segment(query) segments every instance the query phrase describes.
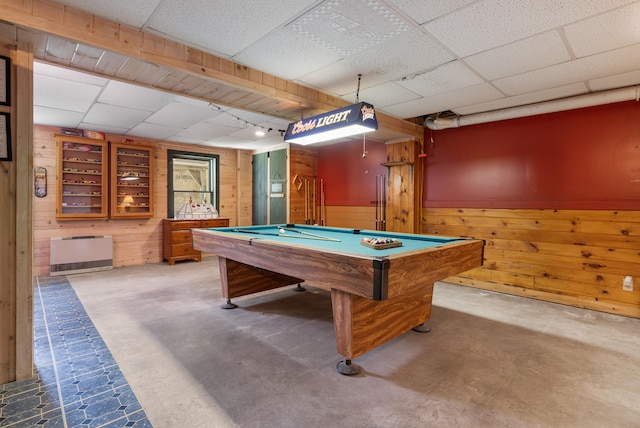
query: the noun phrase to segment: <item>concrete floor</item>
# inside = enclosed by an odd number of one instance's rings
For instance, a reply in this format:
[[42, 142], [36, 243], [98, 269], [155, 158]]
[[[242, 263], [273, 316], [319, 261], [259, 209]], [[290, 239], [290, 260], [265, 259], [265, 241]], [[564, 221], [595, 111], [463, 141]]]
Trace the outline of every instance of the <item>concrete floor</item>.
[[202, 263], [187, 261], [170, 266], [165, 263], [121, 268], [110, 271], [68, 276], [71, 284], [123, 372], [154, 427], [579, 427], [640, 427], [640, 320], [633, 319], [442, 283], [436, 283], [431, 334], [409, 332], [354, 360], [365, 372], [350, 378], [336, 373], [335, 364], [344, 357], [336, 353], [329, 293], [310, 287], [306, 293], [295, 293], [289, 288], [233, 300], [241, 308], [223, 311], [216, 257], [206, 257]]

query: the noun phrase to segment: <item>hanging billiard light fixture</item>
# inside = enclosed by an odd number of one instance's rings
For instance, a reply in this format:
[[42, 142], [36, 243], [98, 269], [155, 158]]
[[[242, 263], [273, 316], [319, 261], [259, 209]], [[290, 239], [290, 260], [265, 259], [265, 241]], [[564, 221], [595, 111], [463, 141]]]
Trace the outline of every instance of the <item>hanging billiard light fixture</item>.
[[378, 126], [374, 105], [358, 101], [361, 75], [358, 75], [358, 90], [356, 96], [356, 104], [335, 110], [295, 122], [289, 124], [284, 139], [285, 142], [306, 145], [334, 140], [377, 130]]

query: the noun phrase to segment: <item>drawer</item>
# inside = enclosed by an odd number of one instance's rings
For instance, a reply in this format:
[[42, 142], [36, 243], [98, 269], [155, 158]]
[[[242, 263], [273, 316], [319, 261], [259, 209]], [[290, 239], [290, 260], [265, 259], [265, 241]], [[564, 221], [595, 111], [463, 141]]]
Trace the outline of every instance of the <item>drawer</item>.
[[229, 223], [229, 219], [209, 219], [205, 220], [201, 220], [201, 227], [204, 228], [224, 227], [228, 227]]
[[171, 238], [170, 243], [173, 244], [191, 244], [192, 242], [191, 231], [189, 230], [176, 230], [170, 232], [171, 234]]
[[171, 221], [170, 224], [170, 229], [173, 230], [178, 230], [196, 228], [200, 227], [200, 221], [196, 220], [192, 221]]
[[199, 255], [201, 251], [195, 250], [191, 247], [191, 243], [187, 244], [177, 244], [171, 245], [171, 252], [170, 257], [177, 257], [191, 255]]

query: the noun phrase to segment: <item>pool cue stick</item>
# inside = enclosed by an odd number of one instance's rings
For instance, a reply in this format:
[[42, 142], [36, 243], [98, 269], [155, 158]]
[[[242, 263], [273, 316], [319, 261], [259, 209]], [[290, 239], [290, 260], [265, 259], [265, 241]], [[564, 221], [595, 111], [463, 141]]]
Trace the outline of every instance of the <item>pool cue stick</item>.
[[314, 177], [313, 181], [312, 200], [312, 224], [316, 224], [317, 222], [317, 187], [316, 180]]
[[324, 237], [320, 238], [321, 237], [308, 236], [288, 235], [284, 235], [280, 233], [276, 233], [264, 232], [255, 231], [239, 229], [232, 229], [231, 232], [241, 233], [254, 234], [268, 236], [274, 236], [292, 238], [306, 239], [317, 240], [330, 240]]
[[325, 205], [324, 196], [324, 180], [322, 179], [321, 178], [320, 183], [321, 200], [320, 205], [320, 223], [323, 227], [325, 224], [325, 208], [324, 203]]
[[286, 231], [293, 232], [310, 236], [311, 237], [315, 237], [316, 239], [329, 240], [327, 241], [342, 242], [338, 239], [324, 236], [294, 229], [286, 228], [282, 228], [279, 230], [284, 231]]
[[305, 224], [309, 224], [309, 179], [305, 178], [304, 181], [304, 222]]

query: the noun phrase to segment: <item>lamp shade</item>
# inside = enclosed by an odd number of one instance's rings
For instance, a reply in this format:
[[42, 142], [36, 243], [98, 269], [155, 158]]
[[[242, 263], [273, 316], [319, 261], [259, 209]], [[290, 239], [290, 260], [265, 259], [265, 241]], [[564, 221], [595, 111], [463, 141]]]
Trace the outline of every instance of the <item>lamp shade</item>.
[[125, 196], [122, 202], [123, 205], [130, 205], [134, 203], [134, 200], [132, 196], [130, 195], [126, 195], [128, 196]]
[[374, 106], [363, 102], [305, 119], [289, 124], [287, 131], [284, 138], [285, 142], [306, 145], [333, 140], [376, 130], [378, 129], [378, 125]]

